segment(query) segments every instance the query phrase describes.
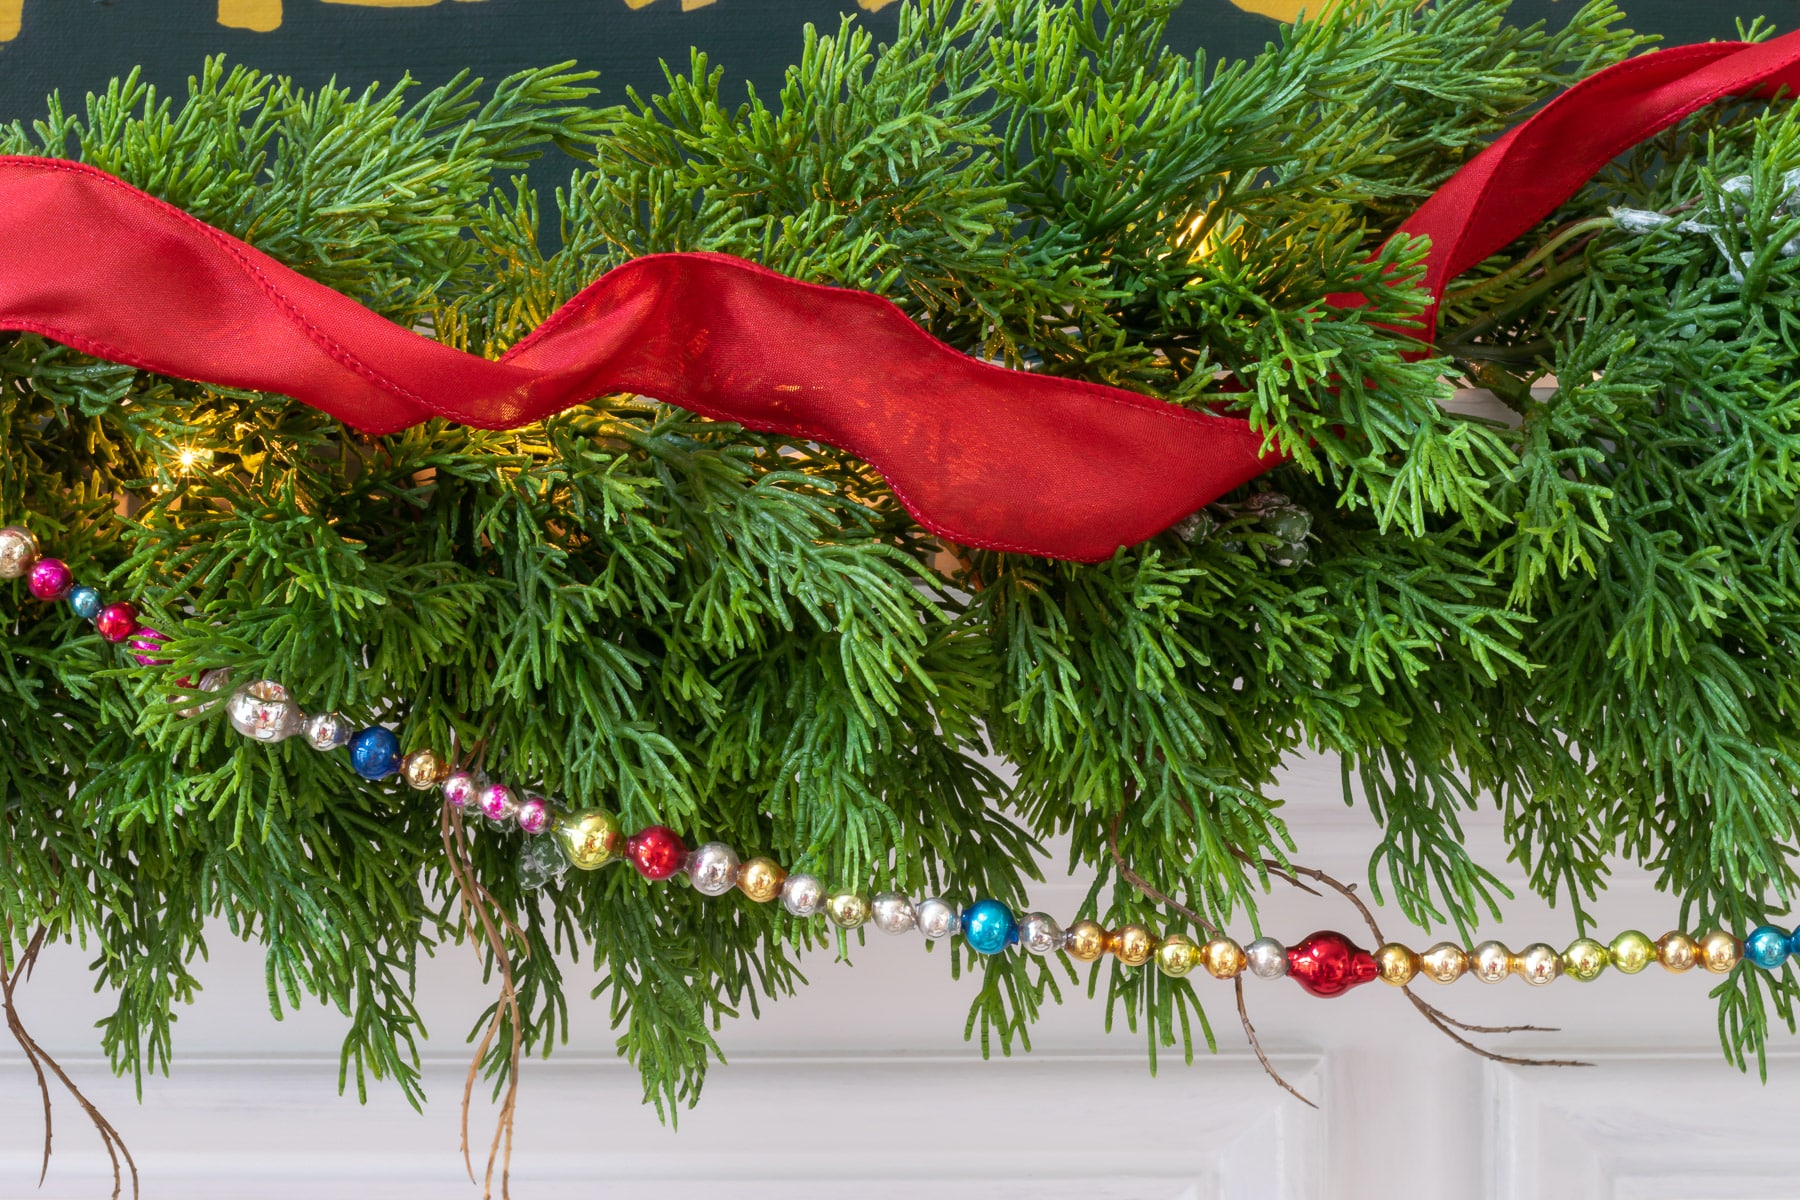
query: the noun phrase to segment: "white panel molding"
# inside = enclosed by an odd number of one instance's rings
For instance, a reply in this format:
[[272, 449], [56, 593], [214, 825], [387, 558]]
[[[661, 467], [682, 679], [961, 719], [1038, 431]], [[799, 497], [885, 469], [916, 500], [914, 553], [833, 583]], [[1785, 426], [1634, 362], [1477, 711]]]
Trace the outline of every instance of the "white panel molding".
[[1490, 1064], [1484, 1074], [1488, 1116], [1485, 1156], [1492, 1200], [1792, 1200], [1796, 1193], [1791, 1148], [1794, 1114], [1800, 1110], [1800, 1054], [1771, 1055], [1768, 1084], [1760, 1086], [1725, 1063], [1717, 1052], [1665, 1053], [1573, 1052], [1573, 1056], [1595, 1063], [1595, 1069], [1522, 1068]]
[[[1183, 1069], [1177, 1061], [1151, 1080], [1140, 1057], [1121, 1054], [1032, 1055], [984, 1063], [970, 1056], [744, 1056], [709, 1076], [707, 1098], [672, 1131], [641, 1105], [634, 1071], [614, 1059], [574, 1054], [526, 1064], [513, 1192], [522, 1200], [561, 1200], [565, 1197], [730, 1194], [734, 1200], [864, 1200], [924, 1196], [937, 1200], [1013, 1197], [1041, 1200], [1319, 1200], [1323, 1117], [1268, 1085], [1253, 1057], [1226, 1054]], [[172, 1078], [151, 1080], [141, 1108], [98, 1059], [69, 1064], [125, 1134], [143, 1171], [145, 1200], [350, 1200], [475, 1196], [457, 1153], [457, 1103], [467, 1060], [434, 1057], [425, 1067], [434, 1101], [423, 1116], [412, 1112], [390, 1088], [372, 1094], [368, 1106], [335, 1095], [335, 1060], [193, 1056], [179, 1062]], [[22, 1063], [13, 1058], [3, 1070], [14, 1086], [0, 1088], [0, 1196], [90, 1200], [107, 1194], [107, 1162], [73, 1104], [59, 1104], [55, 1159], [45, 1188], [36, 1192], [38, 1102]], [[1304, 1088], [1323, 1091], [1322, 1059], [1284, 1056], [1282, 1066]], [[492, 1117], [482, 1108], [471, 1124], [480, 1168]]]

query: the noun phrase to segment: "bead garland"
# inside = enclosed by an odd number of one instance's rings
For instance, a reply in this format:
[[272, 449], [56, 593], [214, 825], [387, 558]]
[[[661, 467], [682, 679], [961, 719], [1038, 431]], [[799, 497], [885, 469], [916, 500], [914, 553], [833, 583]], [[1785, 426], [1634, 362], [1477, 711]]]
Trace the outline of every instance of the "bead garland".
[[[478, 813], [492, 827], [528, 835], [519, 857], [520, 879], [528, 887], [542, 887], [572, 868], [591, 871], [625, 859], [648, 881], [666, 881], [681, 875], [700, 894], [715, 898], [735, 890], [757, 904], [778, 901], [796, 918], [822, 916], [835, 928], [850, 930], [869, 924], [890, 936], [916, 932], [931, 941], [959, 935], [977, 954], [994, 955], [1016, 946], [1037, 957], [1059, 953], [1088, 964], [1110, 955], [1125, 967], [1150, 964], [1166, 976], [1181, 978], [1201, 969], [1216, 979], [1289, 977], [1315, 997], [1333, 998], [1376, 979], [1400, 988], [1421, 979], [1448, 985], [1467, 975], [1492, 985], [1516, 976], [1541, 987], [1563, 976], [1587, 983], [1610, 967], [1631, 976], [1656, 963], [1676, 974], [1693, 968], [1722, 975], [1745, 961], [1772, 972], [1800, 953], [1800, 932], [1760, 925], [1741, 940], [1719, 929], [1694, 937], [1676, 930], [1655, 941], [1633, 929], [1605, 943], [1582, 936], [1561, 951], [1541, 942], [1515, 952], [1498, 940], [1467, 948], [1443, 941], [1422, 952], [1391, 942], [1370, 953], [1339, 932], [1319, 931], [1288, 947], [1268, 936], [1244, 945], [1224, 936], [1199, 944], [1179, 932], [1160, 936], [1135, 923], [1111, 929], [1089, 919], [1064, 927], [1042, 912], [1016, 913], [997, 899], [980, 899], [963, 909], [946, 897], [915, 899], [894, 891], [867, 897], [854, 889], [831, 890], [818, 876], [790, 872], [769, 857], [743, 859], [725, 842], [708, 842], [691, 851], [673, 829], [655, 824], [628, 836], [617, 818], [603, 809], [559, 810], [547, 799], [452, 767], [448, 758], [429, 748], [403, 754], [397, 735], [381, 725], [356, 730], [340, 713], [305, 715], [277, 681], [259, 680], [237, 687], [225, 702], [229, 724], [250, 740], [273, 744], [298, 735], [320, 753], [346, 748], [351, 768], [362, 778], [375, 782], [397, 775], [415, 791], [439, 790], [445, 805]], [[154, 655], [164, 635], [142, 625], [131, 602], [105, 603], [97, 589], [78, 584], [65, 562], [42, 556], [36, 537], [20, 526], [0, 528], [0, 581], [24, 578], [31, 595], [44, 602], [64, 601], [111, 644], [125, 643], [140, 666], [163, 665]], [[222, 691], [229, 673], [215, 668], [199, 677], [202, 691]], [[199, 715], [211, 702], [183, 711], [182, 716]]]

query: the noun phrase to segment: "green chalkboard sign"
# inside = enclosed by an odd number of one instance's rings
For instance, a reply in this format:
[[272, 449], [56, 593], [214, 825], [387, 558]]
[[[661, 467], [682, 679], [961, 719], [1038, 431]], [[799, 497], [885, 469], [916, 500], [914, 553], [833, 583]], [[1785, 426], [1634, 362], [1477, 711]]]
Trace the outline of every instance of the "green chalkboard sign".
[[[137, 65], [160, 87], [180, 90], [206, 54], [216, 53], [314, 85], [334, 77], [342, 84], [390, 82], [407, 72], [431, 84], [469, 67], [490, 78], [513, 70], [572, 59], [601, 73], [605, 99], [621, 98], [627, 85], [653, 89], [660, 86], [659, 59], [684, 64], [691, 46], [703, 48], [734, 77], [749, 78], [767, 95], [796, 55], [803, 24], [835, 25], [842, 11], [856, 13], [880, 34], [893, 30], [899, 0], [0, 0], [0, 120], [33, 116], [53, 89], [72, 101]], [[1170, 30], [1174, 44], [1234, 56], [1256, 51], [1305, 0], [1186, 0]], [[1730, 37], [1739, 16], [1766, 15], [1783, 26], [1800, 13], [1800, 0], [1622, 0], [1634, 26], [1674, 41]], [[1564, 20], [1578, 0], [1517, 0], [1512, 9], [1520, 20]]]

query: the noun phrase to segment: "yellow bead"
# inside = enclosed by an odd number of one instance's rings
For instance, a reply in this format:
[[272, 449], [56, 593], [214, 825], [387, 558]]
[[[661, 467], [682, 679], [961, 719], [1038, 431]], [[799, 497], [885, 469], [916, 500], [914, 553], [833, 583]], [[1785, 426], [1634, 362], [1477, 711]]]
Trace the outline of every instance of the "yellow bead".
[[839, 928], [854, 929], [865, 923], [870, 915], [871, 907], [869, 900], [853, 891], [845, 890], [833, 894], [826, 900], [825, 911], [828, 919]]
[[1165, 937], [1155, 953], [1158, 969], [1165, 975], [1173, 977], [1186, 976], [1200, 960], [1200, 952], [1191, 940], [1183, 935], [1176, 934]]
[[1384, 982], [1397, 987], [1406, 987], [1419, 972], [1421, 967], [1420, 957], [1406, 946], [1396, 943], [1387, 943], [1373, 953], [1380, 977]]
[[1529, 985], [1544, 986], [1554, 981], [1562, 973], [1562, 957], [1554, 948], [1546, 944], [1538, 943], [1528, 946], [1514, 958], [1514, 969]]
[[1562, 956], [1563, 968], [1568, 976], [1580, 982], [1590, 981], [1598, 977], [1608, 965], [1609, 954], [1606, 946], [1591, 938], [1581, 938], [1571, 943]]
[[788, 872], [768, 857], [756, 857], [742, 864], [739, 870], [737, 886], [751, 900], [761, 903], [774, 901], [780, 894]]
[[568, 813], [557, 817], [553, 826], [553, 833], [564, 856], [574, 866], [583, 870], [594, 870], [616, 859], [622, 854], [626, 839], [618, 820], [605, 810], [595, 808]]
[[1692, 937], [1677, 931], [1673, 931], [1664, 935], [1656, 944], [1657, 958], [1664, 968], [1674, 974], [1691, 970], [1697, 963], [1699, 955], [1698, 945]]
[[1623, 974], [1633, 975], [1642, 971], [1658, 958], [1657, 945], [1640, 931], [1630, 930], [1616, 936], [1609, 948], [1609, 957], [1612, 965]]
[[1238, 943], [1228, 938], [1218, 938], [1210, 941], [1202, 948], [1201, 955], [1208, 973], [1220, 980], [1236, 978], [1245, 968], [1247, 960], [1245, 951]]
[[424, 749], [408, 754], [402, 763], [401, 774], [406, 783], [415, 790], [428, 790], [441, 784], [449, 773], [449, 765], [432, 750]]
[[1063, 951], [1072, 959], [1084, 962], [1098, 961], [1107, 951], [1109, 943], [1107, 931], [1095, 921], [1083, 920], [1072, 925], [1067, 932]]
[[1699, 960], [1709, 972], [1722, 974], [1731, 971], [1743, 957], [1743, 943], [1731, 934], [1716, 930], [1707, 932], [1698, 940]]
[[1136, 925], [1127, 925], [1112, 933], [1108, 948], [1122, 964], [1133, 967], [1140, 966], [1149, 960], [1154, 951], [1156, 940], [1147, 929]]
[[1486, 941], [1475, 947], [1471, 954], [1471, 970], [1475, 977], [1485, 983], [1494, 984], [1503, 981], [1513, 972], [1514, 966], [1512, 954], [1505, 945], [1497, 941]]
[[1463, 948], [1452, 943], [1444, 942], [1432, 947], [1421, 956], [1421, 973], [1438, 984], [1451, 984], [1463, 976], [1469, 968], [1469, 958]]

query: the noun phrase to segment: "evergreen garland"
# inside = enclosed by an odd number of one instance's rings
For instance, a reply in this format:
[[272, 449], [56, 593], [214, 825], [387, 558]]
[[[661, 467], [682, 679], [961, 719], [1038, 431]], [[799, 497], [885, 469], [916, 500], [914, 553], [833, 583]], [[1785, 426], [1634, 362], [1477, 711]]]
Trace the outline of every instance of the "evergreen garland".
[[[170, 663], [136, 668], [65, 611], [0, 584], [1, 890], [10, 966], [40, 928], [93, 950], [98, 984], [119, 997], [101, 1040], [121, 1072], [166, 1070], [208, 933], [262, 944], [274, 1013], [319, 1000], [347, 1015], [343, 1080], [389, 1079], [420, 1100], [414, 967], [464, 921], [431, 805], [300, 747], [246, 744], [180, 682], [213, 667], [286, 682], [306, 709], [398, 721], [406, 746], [486, 745], [489, 767], [569, 800], [772, 856], [833, 883], [1020, 903], [1043, 839], [1064, 836], [1093, 887], [1082, 915], [1172, 929], [1183, 919], [1124, 878], [1125, 865], [1210, 920], [1243, 929], [1293, 841], [1270, 790], [1277, 767], [1305, 748], [1342, 756], [1346, 791], [1382, 828], [1369, 881], [1408, 921], [1470, 933], [1507, 891], [1461, 844], [1461, 813], [1498, 803], [1514, 856], [1580, 928], [1614, 861], [1648, 864], [1690, 923], [1744, 930], [1787, 905], [1800, 783], [1797, 515], [1800, 123], [1791, 104], [1717, 106], [1641, 149], [1451, 295], [1438, 352], [1422, 357], [1390, 327], [1420, 313], [1419, 247], [1386, 236], [1455, 167], [1555, 89], [1644, 48], [1608, 0], [1585, 3], [1560, 31], [1512, 27], [1492, 0], [1346, 0], [1250, 61], [1217, 64], [1163, 47], [1172, 0], [918, 0], [884, 47], [853, 23], [807, 36], [780, 96], [739, 102], [702, 54], [657, 97], [599, 109], [570, 69], [349, 94], [210, 62], [177, 103], [128, 78], [74, 110], [0, 128], [0, 152], [74, 157], [111, 171], [382, 312], [460, 348], [495, 355], [606, 268], [651, 251], [714, 250], [889, 297], [937, 338], [1005, 364], [1247, 411], [1293, 458], [1248, 492], [1280, 491], [1312, 514], [1307, 542], [1242, 504], [1090, 567], [939, 546], [858, 461], [617, 395], [510, 434], [442, 424], [366, 440], [301, 404], [151, 376], [24, 335], [0, 335], [0, 519], [31, 524], [82, 575], [140, 600]], [[800, 951], [844, 936], [740, 900], [711, 901], [613, 869], [524, 892], [505, 839], [475, 838], [475, 872], [521, 925], [511, 945], [526, 1050], [548, 1054], [569, 1024], [559, 956], [590, 955], [647, 1098], [665, 1110], [698, 1097], [719, 1022], [797, 988]], [[1024, 1047], [1043, 1004], [1083, 987], [1144, 1033], [1149, 1054], [1213, 1038], [1192, 985], [1148, 971], [1005, 955], [983, 960], [969, 1027], [985, 1049]], [[1794, 974], [1741, 968], [1718, 984], [1722, 1044], [1740, 1064], [1763, 1053], [1771, 1009], [1793, 1028]], [[1517, 429], [1443, 411], [1451, 380], [1489, 387], [1520, 413]], [[517, 172], [553, 145], [580, 160], [567, 186], [541, 198]]]

